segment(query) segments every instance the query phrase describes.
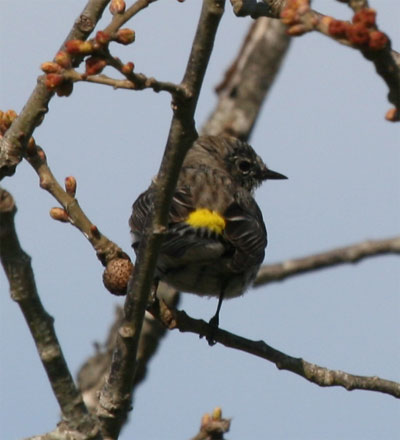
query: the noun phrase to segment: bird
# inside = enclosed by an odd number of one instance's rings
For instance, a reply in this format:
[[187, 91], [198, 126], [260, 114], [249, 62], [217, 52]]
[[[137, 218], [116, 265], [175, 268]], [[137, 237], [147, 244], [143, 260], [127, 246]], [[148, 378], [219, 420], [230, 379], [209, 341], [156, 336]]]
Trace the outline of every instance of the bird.
[[[237, 297], [243, 294], [254, 280], [264, 257], [267, 241], [267, 233], [261, 211], [253, 196], [255, 189], [266, 180], [287, 179], [285, 175], [269, 169], [248, 143], [232, 136], [199, 136], [189, 150], [184, 159], [170, 207], [167, 227], [158, 258], [155, 271], [155, 282], [163, 281], [178, 291], [219, 298], [216, 313], [208, 323], [214, 328], [218, 328], [221, 305], [224, 299]], [[148, 189], [138, 196], [132, 207], [132, 214], [129, 220], [132, 239], [132, 246], [136, 254], [155, 207], [156, 181], [154, 179]], [[213, 346], [211, 335], [207, 341]]]

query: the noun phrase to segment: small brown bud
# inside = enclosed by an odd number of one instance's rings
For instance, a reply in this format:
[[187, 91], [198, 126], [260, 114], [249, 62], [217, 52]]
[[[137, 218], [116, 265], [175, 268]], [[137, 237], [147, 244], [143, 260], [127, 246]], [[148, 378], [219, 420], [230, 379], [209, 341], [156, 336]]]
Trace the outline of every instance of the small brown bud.
[[364, 8], [355, 13], [355, 14], [352, 19], [353, 23], [361, 23], [365, 26], [367, 27], [371, 27], [375, 25], [376, 19], [376, 12], [374, 9], [368, 8]]
[[125, 295], [126, 293], [128, 282], [134, 270], [134, 267], [130, 260], [121, 258], [116, 258], [110, 261], [109, 261], [103, 274], [103, 282], [108, 291], [116, 295]]
[[28, 140], [26, 151], [27, 155], [32, 156], [37, 152], [36, 145], [35, 141], [33, 137], [30, 137], [29, 142]]
[[132, 73], [134, 69], [134, 64], [133, 62], [129, 62], [125, 64], [124, 64], [121, 70], [123, 74], [128, 75]]
[[50, 211], [50, 216], [55, 220], [63, 222], [69, 222], [69, 218], [67, 213], [63, 208], [57, 207], [52, 207]]
[[91, 41], [74, 40], [70, 40], [65, 43], [66, 51], [70, 54], [77, 54], [86, 55], [92, 53], [93, 49], [93, 45]]
[[109, 9], [112, 15], [119, 14], [123, 13], [125, 11], [126, 5], [124, 0], [112, 0], [110, 5]]
[[89, 75], [95, 75], [101, 72], [107, 64], [105, 60], [101, 58], [97, 57], [91, 57], [86, 60], [86, 74]]
[[135, 33], [132, 29], [126, 28], [117, 31], [116, 37], [116, 41], [122, 44], [126, 45], [130, 44], [135, 41]]
[[59, 51], [56, 55], [54, 59], [55, 62], [60, 66], [65, 69], [69, 69], [72, 65], [71, 57], [70, 56], [67, 52], [63, 51]]
[[96, 33], [95, 40], [95, 41], [101, 45], [105, 45], [109, 42], [111, 38], [110, 34], [103, 31], [99, 31]]
[[37, 148], [37, 152], [40, 159], [44, 162], [46, 162], [47, 158], [45, 153], [43, 149], [39, 148]]
[[71, 176], [69, 176], [65, 178], [65, 187], [66, 191], [70, 196], [75, 197], [76, 192], [77, 184], [75, 177]]
[[201, 422], [201, 428], [205, 428], [206, 427], [211, 423], [212, 419], [211, 415], [209, 413], [205, 413], [202, 417]]
[[99, 230], [96, 225], [92, 224], [90, 227], [90, 231], [93, 237], [99, 239], [101, 235]]
[[392, 108], [388, 110], [385, 116], [385, 119], [391, 122], [395, 122], [400, 120], [400, 110], [399, 112], [396, 108]]
[[389, 40], [387, 36], [382, 32], [378, 31], [371, 31], [369, 37], [369, 41], [368, 45], [370, 49], [375, 50], [381, 50], [385, 48], [388, 44]]
[[54, 73], [50, 73], [46, 75], [45, 84], [45, 85], [48, 90], [54, 90], [61, 85], [64, 81], [63, 75]]
[[356, 45], [360, 45], [360, 46], [368, 44], [369, 38], [369, 32], [367, 28], [361, 23], [357, 23], [353, 25], [348, 25], [346, 29], [346, 35], [349, 41], [354, 44]]
[[42, 71], [48, 74], [49, 73], [57, 73], [61, 72], [62, 69], [60, 65], [54, 62], [43, 62], [40, 67]]
[[66, 97], [70, 96], [73, 90], [73, 82], [68, 80], [65, 80], [56, 90], [56, 92], [59, 97]]

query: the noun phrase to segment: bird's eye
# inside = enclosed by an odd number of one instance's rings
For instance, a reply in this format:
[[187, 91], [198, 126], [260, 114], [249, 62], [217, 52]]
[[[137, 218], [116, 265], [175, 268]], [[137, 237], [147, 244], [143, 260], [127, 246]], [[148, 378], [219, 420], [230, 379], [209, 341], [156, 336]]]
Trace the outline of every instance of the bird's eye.
[[240, 160], [238, 163], [238, 167], [240, 171], [244, 173], [248, 173], [250, 170], [251, 166], [251, 162], [247, 160]]

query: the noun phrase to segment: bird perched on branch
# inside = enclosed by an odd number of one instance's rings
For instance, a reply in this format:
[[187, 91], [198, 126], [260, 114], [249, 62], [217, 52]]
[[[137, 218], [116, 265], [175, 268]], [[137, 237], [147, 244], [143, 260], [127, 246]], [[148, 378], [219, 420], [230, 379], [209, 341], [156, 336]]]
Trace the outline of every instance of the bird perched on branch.
[[[267, 241], [267, 234], [261, 211], [253, 197], [254, 190], [266, 179], [287, 179], [284, 175], [269, 169], [249, 144], [232, 137], [212, 136], [201, 136], [194, 143], [185, 157], [171, 205], [167, 229], [158, 258], [155, 275], [156, 280], [161, 280], [180, 291], [194, 293], [203, 296], [214, 296], [219, 298], [217, 310], [209, 324], [218, 327], [220, 310], [223, 299], [242, 295], [254, 279], [263, 260]], [[155, 184], [153, 184], [134, 201], [132, 214], [129, 221], [133, 240], [133, 249], [137, 252], [140, 241], [144, 234], [154, 208], [155, 198]]]

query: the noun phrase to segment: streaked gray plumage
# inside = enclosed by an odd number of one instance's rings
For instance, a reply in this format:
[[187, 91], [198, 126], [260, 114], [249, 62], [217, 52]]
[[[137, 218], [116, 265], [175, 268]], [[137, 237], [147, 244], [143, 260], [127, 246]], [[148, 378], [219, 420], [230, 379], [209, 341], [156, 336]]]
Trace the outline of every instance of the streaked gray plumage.
[[[267, 179], [282, 179], [286, 177], [270, 170], [266, 166], [250, 145], [235, 138], [216, 136], [202, 136], [197, 139], [185, 158], [171, 205], [167, 234], [161, 248], [155, 276], [181, 291], [211, 296], [226, 297], [235, 297], [241, 295], [253, 280], [264, 258], [264, 253], [267, 242], [267, 234], [261, 212], [253, 197], [254, 189]], [[137, 251], [140, 240], [143, 235], [149, 215], [154, 208], [154, 198], [155, 188], [153, 183], [134, 203], [130, 224], [133, 240], [133, 248]], [[219, 223], [215, 228], [204, 226], [194, 227], [191, 215], [198, 210], [209, 210]]]

